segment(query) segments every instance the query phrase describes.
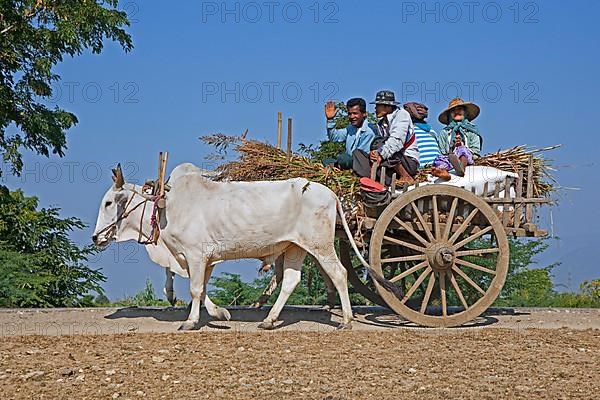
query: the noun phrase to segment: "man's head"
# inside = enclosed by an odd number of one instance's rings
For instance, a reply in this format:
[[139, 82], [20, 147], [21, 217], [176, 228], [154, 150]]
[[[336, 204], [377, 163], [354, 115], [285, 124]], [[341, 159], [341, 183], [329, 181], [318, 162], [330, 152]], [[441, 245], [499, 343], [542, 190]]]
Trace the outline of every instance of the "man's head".
[[428, 115], [428, 107], [424, 104], [419, 103], [415, 102], [408, 102], [403, 105], [403, 107], [410, 115], [413, 122], [419, 122], [424, 123]]
[[390, 114], [396, 110], [397, 106], [388, 105], [384, 104], [376, 104], [375, 107], [375, 112], [377, 117], [380, 118], [384, 117], [389, 114]]
[[395, 99], [395, 95], [393, 91], [388, 90], [379, 91], [376, 95], [376, 100], [370, 104], [375, 104], [375, 111], [378, 118], [381, 118], [395, 111], [398, 107], [399, 103]]
[[368, 115], [366, 107], [366, 101], [361, 98], [351, 98], [346, 104], [348, 115], [349, 120], [352, 125], [356, 127], [361, 127]]

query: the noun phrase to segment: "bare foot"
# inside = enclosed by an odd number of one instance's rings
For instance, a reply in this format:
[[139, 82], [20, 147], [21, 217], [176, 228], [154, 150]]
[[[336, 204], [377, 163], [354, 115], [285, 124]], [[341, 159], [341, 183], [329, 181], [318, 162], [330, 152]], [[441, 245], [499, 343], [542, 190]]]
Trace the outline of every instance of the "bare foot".
[[415, 181], [412, 177], [408, 176], [409, 177], [401, 177], [397, 180], [397, 184], [403, 185], [405, 184], [412, 185], [416, 182]]
[[434, 168], [430, 171], [432, 175], [441, 179], [447, 181], [451, 180], [451, 177], [448, 171], [444, 169], [440, 168]]
[[[451, 153], [448, 157], [449, 162], [451, 163], [454, 168], [456, 175], [463, 177], [464, 175], [464, 164], [463, 163], [455, 154]], [[463, 158], [465, 157], [461, 157], [461, 159]]]

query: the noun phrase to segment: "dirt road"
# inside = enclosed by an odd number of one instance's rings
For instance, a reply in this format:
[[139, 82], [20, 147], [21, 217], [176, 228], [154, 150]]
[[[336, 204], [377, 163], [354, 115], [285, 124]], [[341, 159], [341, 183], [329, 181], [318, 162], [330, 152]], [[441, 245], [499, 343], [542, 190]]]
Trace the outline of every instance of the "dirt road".
[[0, 345], [0, 397], [4, 399], [175, 399], [275, 399], [280, 398], [325, 399], [416, 399], [459, 398], [596, 399], [600, 390], [600, 315], [597, 310], [521, 310], [493, 312], [468, 327], [456, 329], [426, 329], [413, 327], [381, 309], [358, 309], [353, 331], [333, 331], [337, 318], [322, 310], [288, 307], [282, 315], [285, 325], [272, 332], [254, 332], [257, 322], [266, 311], [233, 310], [233, 322], [212, 321], [197, 332], [173, 333], [185, 315], [185, 310], [127, 309], [35, 311], [0, 311], [3, 339]]
[[[88, 335], [130, 333], [174, 333], [187, 316], [187, 310], [183, 308], [131, 308], [0, 310], [0, 336], [43, 335], [66, 335], [83, 334]], [[459, 330], [478, 328], [505, 328], [517, 330], [529, 328], [556, 329], [565, 327], [575, 329], [600, 329], [600, 310], [577, 309], [516, 309], [490, 309], [486, 314]], [[319, 307], [293, 307], [287, 306], [280, 316], [279, 331], [332, 332], [341, 320], [341, 310], [336, 309], [331, 313]], [[257, 310], [241, 307], [228, 308], [233, 316], [231, 322], [211, 321], [203, 308], [201, 317], [202, 323], [201, 331], [230, 332], [256, 332], [258, 323], [269, 313], [267, 307]], [[432, 329], [416, 327], [386, 309], [379, 307], [354, 307], [355, 320], [352, 330], [363, 331], [385, 331], [400, 327], [428, 331]]]

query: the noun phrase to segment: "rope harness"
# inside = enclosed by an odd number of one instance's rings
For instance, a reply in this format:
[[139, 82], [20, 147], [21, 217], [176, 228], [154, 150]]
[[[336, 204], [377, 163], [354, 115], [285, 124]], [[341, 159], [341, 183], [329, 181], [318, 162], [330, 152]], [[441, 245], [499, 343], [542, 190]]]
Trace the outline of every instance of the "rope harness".
[[[139, 232], [137, 242], [144, 245], [151, 244], [156, 245], [160, 235], [160, 225], [158, 221], [157, 215], [160, 209], [159, 204], [158, 206], [159, 201], [165, 197], [164, 195], [156, 194], [150, 199], [146, 198], [143, 194], [139, 193], [132, 189], [131, 188], [132, 194], [125, 206], [123, 213], [118, 216], [116, 220], [98, 232], [97, 235], [107, 232], [111, 235], [115, 233], [118, 223], [128, 218], [130, 214], [138, 208], [143, 205], [142, 213], [140, 218], [139, 227]], [[152, 213], [150, 223], [152, 229], [149, 235], [145, 235], [143, 232], [143, 224], [146, 208], [149, 201], [153, 201]], [[144, 198], [144, 200], [139, 202], [133, 208], [128, 209], [132, 202], [136, 194]], [[142, 188], [142, 192], [151, 186], [146, 183]]]

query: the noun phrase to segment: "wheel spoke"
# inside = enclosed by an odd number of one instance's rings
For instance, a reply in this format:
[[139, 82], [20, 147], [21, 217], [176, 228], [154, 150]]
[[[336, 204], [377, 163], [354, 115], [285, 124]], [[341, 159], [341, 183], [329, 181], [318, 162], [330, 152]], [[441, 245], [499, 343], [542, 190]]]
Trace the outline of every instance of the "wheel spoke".
[[392, 218], [401, 226], [420, 242], [427, 247], [430, 243], [426, 240], [409, 226], [409, 225], [397, 217]]
[[394, 283], [423, 268], [427, 266], [428, 265], [427, 261], [424, 261], [420, 263], [405, 271], [389, 280], [390, 282]]
[[494, 228], [491, 226], [489, 226], [485, 228], [470, 236], [458, 243], [454, 245], [454, 249], [459, 249], [463, 247], [463, 246], [480, 237], [492, 230]]
[[421, 306], [420, 311], [423, 315], [426, 312], [429, 301], [435, 282], [435, 275], [433, 272], [430, 276], [427, 288]]
[[466, 267], [478, 270], [489, 274], [496, 275], [496, 271], [486, 268], [481, 266], [459, 258], [456, 258], [455, 261], [456, 263]]
[[424, 219], [423, 215], [422, 214], [419, 210], [415, 202], [411, 202], [411, 206], [412, 206], [414, 212], [422, 226], [427, 236], [430, 241], [434, 241], [435, 239], [432, 234], [427, 224]]
[[451, 283], [455, 290], [459, 298], [465, 309], [466, 311], [469, 307], [467, 303], [461, 290], [452, 271], [447, 271], [447, 273], [451, 282]]
[[414, 293], [424, 280], [432, 271], [431, 267], [428, 266], [426, 270], [420, 275], [414, 283], [401, 301], [403, 303], [405, 303]]
[[496, 253], [500, 252], [500, 248], [489, 248], [485, 249], [477, 249], [458, 251], [455, 254], [456, 257], [473, 256], [492, 253]]
[[459, 199], [456, 196], [453, 201], [449, 212], [447, 218], [444, 232], [443, 237], [443, 239], [447, 239], [450, 235], [451, 230], [452, 228], [454, 217]]
[[426, 252], [426, 249], [424, 248], [402, 240], [387, 236], [384, 236], [383, 239], [388, 241], [389, 242], [397, 244], [401, 246], [403, 246], [419, 252], [424, 253]]
[[392, 258], [381, 259], [381, 263], [405, 262], [410, 261], [421, 261], [426, 259], [426, 255], [424, 254], [417, 254], [419, 255], [404, 256]]
[[457, 230], [449, 240], [451, 244], [455, 242], [468, 226], [471, 221], [476, 215], [479, 211], [479, 209], [475, 208], [463, 222], [459, 227]]
[[452, 269], [453, 270], [459, 275], [472, 286], [483, 295], [487, 294], [486, 293], [483, 289], [462, 271], [459, 267], [453, 266]]
[[438, 209], [437, 200], [437, 196], [432, 196], [433, 212], [433, 218], [434, 226], [435, 238], [439, 240], [440, 238], [440, 229]]
[[440, 292], [442, 308], [442, 313], [443, 317], [447, 317], [447, 306], [446, 289], [446, 285], [445, 272], [444, 274], [440, 273], [440, 278], [439, 276], [440, 284]]

